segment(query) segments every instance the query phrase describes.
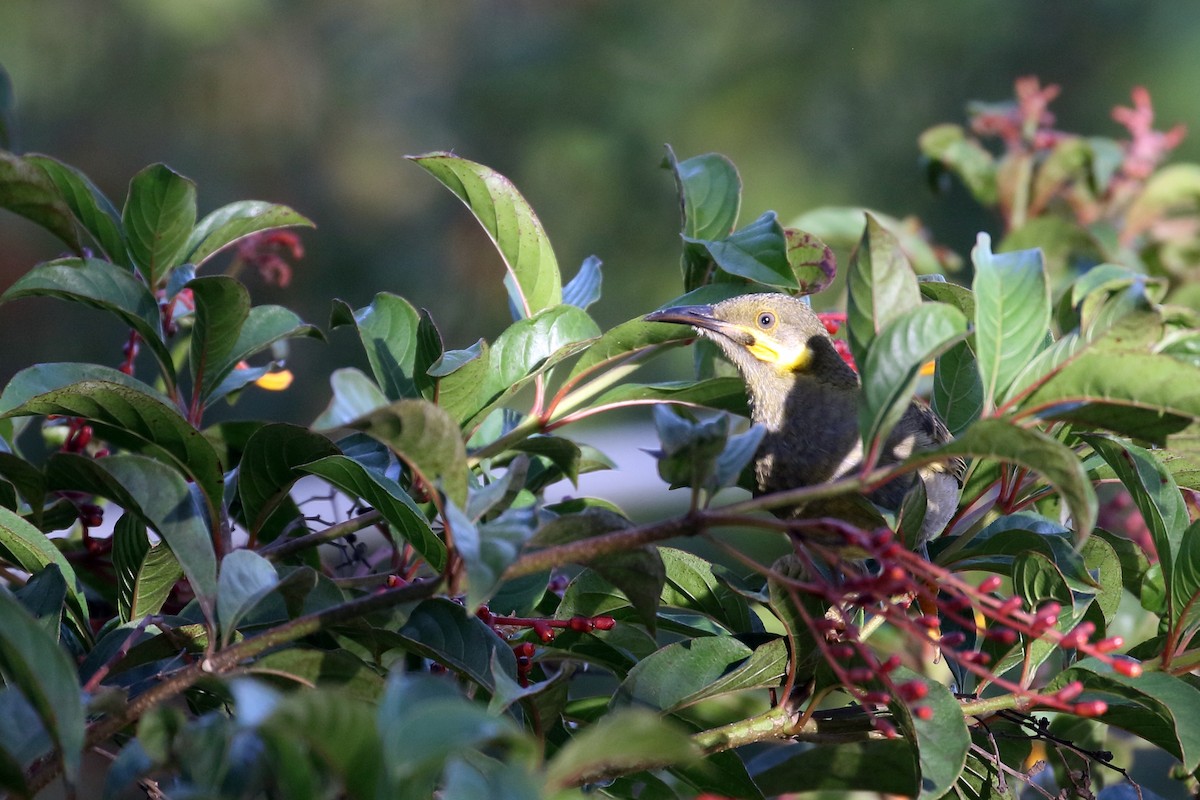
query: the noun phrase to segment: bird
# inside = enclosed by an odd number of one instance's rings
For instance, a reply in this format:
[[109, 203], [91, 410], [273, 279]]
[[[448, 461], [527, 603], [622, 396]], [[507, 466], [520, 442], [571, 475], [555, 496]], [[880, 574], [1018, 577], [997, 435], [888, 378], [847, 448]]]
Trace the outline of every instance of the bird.
[[[753, 462], [758, 495], [820, 484], [854, 474], [863, 464], [863, 451], [858, 421], [860, 382], [857, 372], [842, 359], [824, 323], [804, 300], [782, 293], [761, 293], [736, 296], [711, 305], [674, 306], [645, 315], [645, 321], [688, 325], [717, 345], [746, 382], [752, 420], [766, 430]], [[923, 550], [927, 541], [942, 532], [956, 512], [966, 462], [955, 458], [921, 467], [915, 475], [900, 476], [875, 489], [867, 496], [875, 505], [897, 511], [918, 478], [923, 484], [927, 505], [913, 548]], [[951, 440], [945, 424], [927, 404], [914, 399], [885, 442], [877, 462], [881, 466], [902, 461], [917, 451], [931, 449]], [[858, 498], [836, 498], [775, 511], [781, 517], [842, 516], [862, 518], [860, 514], [844, 514]]]

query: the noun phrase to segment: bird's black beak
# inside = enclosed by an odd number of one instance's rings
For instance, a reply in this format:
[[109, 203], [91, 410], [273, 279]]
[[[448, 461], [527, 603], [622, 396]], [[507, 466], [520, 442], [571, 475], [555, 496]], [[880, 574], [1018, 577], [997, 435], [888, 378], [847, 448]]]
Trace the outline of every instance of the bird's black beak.
[[710, 305], [672, 307], [653, 312], [644, 317], [644, 321], [671, 323], [688, 325], [717, 333], [739, 343], [748, 345], [753, 343], [754, 339], [750, 333], [741, 327], [716, 317], [714, 307]]

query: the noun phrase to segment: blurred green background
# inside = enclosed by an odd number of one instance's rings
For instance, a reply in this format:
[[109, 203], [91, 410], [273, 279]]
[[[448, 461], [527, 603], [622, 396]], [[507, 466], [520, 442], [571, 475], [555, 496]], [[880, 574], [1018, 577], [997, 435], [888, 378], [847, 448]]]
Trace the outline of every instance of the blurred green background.
[[[682, 158], [711, 150], [727, 154], [739, 166], [746, 187], [742, 221], [774, 208], [784, 221], [822, 204], [864, 204], [898, 216], [917, 214], [938, 240], [965, 254], [977, 230], [995, 230], [995, 222], [957, 189], [938, 197], [928, 188], [918, 162], [916, 137], [935, 122], [962, 122], [967, 101], [1010, 99], [1014, 77], [1033, 73], [1064, 88], [1054, 106], [1060, 127], [1090, 134], [1123, 135], [1108, 113], [1139, 83], [1151, 89], [1161, 128], [1200, 118], [1200, 5], [1192, 3], [796, 0], [615, 2], [551, 0], [499, 2], [345, 0], [339, 3], [260, 0], [5, 0], [0, 6], [0, 61], [11, 74], [17, 99], [20, 150], [50, 153], [82, 169], [120, 206], [129, 177], [149, 162], [162, 161], [199, 182], [201, 214], [237, 198], [259, 198], [289, 204], [319, 223], [302, 237], [308, 252], [286, 291], [248, 278], [256, 302], [284, 303], [324, 327], [334, 296], [358, 307], [387, 289], [431, 310], [451, 348], [496, 335], [507, 322], [500, 261], [464, 207], [404, 156], [442, 148], [487, 164], [511, 177], [541, 215], [568, 278], [590, 253], [604, 259], [604, 298], [592, 311], [604, 328], [644, 312], [679, 294], [678, 219], [671, 176], [658, 168], [668, 141]], [[48, 300], [27, 300], [0, 307], [0, 383], [33, 360], [120, 361], [123, 334], [89, 311]], [[362, 361], [349, 332], [339, 330], [328, 344], [297, 342], [289, 364], [299, 377], [286, 399], [246, 396], [241, 415], [269, 402], [272, 416], [309, 422], [328, 399], [327, 374], [336, 366]], [[63, 247], [23, 219], [0, 213], [0, 289]], [[1175, 160], [1200, 160], [1200, 141], [1193, 137], [1175, 155]]]

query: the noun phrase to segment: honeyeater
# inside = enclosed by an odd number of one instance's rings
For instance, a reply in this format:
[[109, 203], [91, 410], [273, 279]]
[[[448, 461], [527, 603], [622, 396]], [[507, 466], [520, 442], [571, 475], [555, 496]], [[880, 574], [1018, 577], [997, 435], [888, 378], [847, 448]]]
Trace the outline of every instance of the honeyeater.
[[[804, 301], [779, 293], [741, 295], [715, 304], [666, 308], [644, 317], [647, 321], [686, 324], [717, 344], [746, 382], [753, 420], [766, 430], [754, 462], [759, 494], [818, 484], [852, 474], [861, 466], [863, 454], [858, 421], [859, 376], [840, 356], [824, 324]], [[941, 533], [955, 512], [965, 464], [958, 458], [920, 468], [916, 474], [924, 485], [927, 505], [914, 547]], [[901, 461], [915, 451], [938, 446], [951, 438], [944, 424], [926, 404], [914, 400], [886, 441], [878, 460], [880, 466]], [[916, 479], [905, 475], [873, 490], [868, 496], [873, 503], [888, 509], [897, 510]], [[776, 511], [782, 516], [847, 516], [847, 498]]]

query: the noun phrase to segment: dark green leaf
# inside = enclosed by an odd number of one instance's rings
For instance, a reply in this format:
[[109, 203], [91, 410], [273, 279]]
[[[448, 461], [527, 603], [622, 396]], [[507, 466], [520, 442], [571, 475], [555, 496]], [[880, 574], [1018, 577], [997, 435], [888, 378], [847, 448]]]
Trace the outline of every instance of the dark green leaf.
[[546, 767], [546, 782], [551, 787], [564, 788], [576, 785], [595, 773], [635, 771], [640, 765], [685, 764], [699, 758], [698, 748], [682, 730], [645, 709], [624, 709], [609, 714], [595, 724], [581, 731], [557, 752]]
[[288, 495], [292, 486], [304, 473], [299, 467], [310, 462], [337, 454], [338, 450], [327, 438], [302, 427], [283, 423], [261, 426], [247, 441], [238, 469], [238, 490], [246, 523], [252, 536], [257, 534], [270, 515]]
[[269, 593], [279, 584], [279, 577], [273, 565], [267, 560], [250, 549], [239, 549], [225, 556], [221, 562], [218, 584], [217, 611], [225, 641], [229, 642], [240, 620], [247, 614]]
[[519, 289], [524, 316], [529, 317], [543, 309], [558, 305], [562, 301], [561, 277], [551, 245], [540, 222], [526, 201], [508, 179], [487, 167], [444, 152], [432, 152], [410, 158], [440, 181], [463, 201], [476, 217], [496, 246]]
[[677, 184], [681, 204], [683, 236], [698, 239], [720, 239], [728, 236], [736, 224], [741, 202], [741, 179], [734, 164], [724, 156], [714, 153], [692, 157], [681, 162], [677, 160], [673, 150], [667, 146], [666, 165], [673, 171]]
[[882, 226], [872, 215], [868, 214], [862, 238], [851, 260], [847, 278], [847, 337], [856, 363], [862, 364], [866, 362], [869, 346], [877, 334], [902, 313], [920, 305], [920, 292], [914, 272], [896, 237]]
[[981, 233], [972, 254], [975, 270], [973, 289], [976, 302], [975, 329], [975, 349], [982, 381], [986, 409], [991, 409], [1019, 373], [1044, 346], [1050, 320], [1050, 291], [1040, 252], [1035, 250], [993, 255], [990, 249], [990, 237]]
[[67, 594], [67, 587], [62, 572], [56, 564], [50, 564], [31, 576], [25, 584], [14, 591], [14, 595], [26, 610], [39, 621], [55, 641], [59, 640], [62, 616]]
[[371, 705], [351, 699], [339, 692], [315, 690], [294, 693], [283, 698], [262, 724], [265, 736], [302, 740], [313, 754], [325, 762], [344, 785], [347, 796], [361, 800], [374, 800], [377, 796], [383, 763]]
[[1167, 600], [1167, 619], [1172, 623], [1178, 622], [1193, 593], [1187, 590], [1191, 582], [1187, 576], [1194, 568], [1180, 565], [1186, 529], [1189, 525], [1189, 515], [1186, 504], [1169, 472], [1149, 450], [1108, 436], [1091, 435], [1082, 437], [1109, 465], [1131, 494], [1151, 534], [1168, 591]]
[[302, 465], [299, 470], [318, 475], [348, 494], [362, 500], [380, 512], [397, 535], [412, 545], [419, 555], [434, 569], [439, 571], [444, 568], [446, 557], [446, 546], [433, 532], [425, 516], [398, 483], [378, 472], [368, 469], [357, 461], [340, 455], [334, 455]]
[[185, 246], [183, 260], [199, 266], [220, 250], [238, 240], [262, 231], [295, 226], [314, 227], [311, 221], [288, 207], [260, 201], [247, 200], [232, 203], [210, 213], [201, 220], [190, 233]]
[[[11, 686], [15, 686], [34, 709], [58, 748], [68, 781], [73, 783], [78, 775], [81, 762], [85, 731], [85, 714], [75, 666], [67, 654], [44, 628], [24, 610], [19, 602], [5, 589], [0, 588], [0, 666]], [[0, 742], [4, 750], [10, 750], [14, 742]]]
[[39, 167], [56, 187], [62, 199], [75, 217], [110, 261], [124, 267], [131, 266], [122, 231], [120, 214], [105, 195], [80, 171], [49, 156], [30, 154], [24, 160]]
[[726, 273], [770, 286], [793, 289], [799, 287], [788, 258], [786, 237], [774, 211], [768, 211], [753, 222], [722, 239], [706, 240], [684, 237], [684, 241], [705, 247], [714, 262]]
[[447, 760], [453, 758], [474, 757], [478, 750], [493, 752], [500, 748], [507, 754], [506, 761], [516, 767], [532, 761], [532, 744], [507, 717], [490, 714], [482, 706], [469, 702], [448, 685], [425, 676], [404, 675], [397, 673], [389, 680], [385, 694], [378, 710], [378, 726], [390, 787], [386, 796], [404, 800], [423, 800], [434, 795], [434, 785]]
[[914, 795], [919, 785], [918, 767], [913, 744], [906, 739], [851, 742], [802, 749], [792, 748], [789, 756], [773, 763], [770, 767], [754, 774], [755, 782], [766, 796], [774, 796], [797, 792], [822, 791], [838, 792], [861, 791], [910, 796]]
[[859, 420], [865, 446], [871, 450], [877, 442], [884, 441], [907, 410], [915, 393], [919, 370], [924, 363], [964, 336], [967, 329], [967, 319], [955, 307], [939, 303], [923, 303], [892, 318], [870, 343], [865, 361], [859, 361], [864, 389], [860, 395]]
[[135, 175], [131, 182], [122, 215], [129, 254], [152, 286], [156, 286], [169, 269], [182, 262], [187, 242], [196, 222], [196, 184], [161, 164], [153, 164]]
[[127, 511], [138, 514], [164, 539], [178, 560], [207, 616], [211, 619], [214, 601], [217, 595], [217, 568], [211, 532], [204, 512], [199, 506], [184, 477], [175, 470], [155, 460], [140, 455], [118, 455], [99, 460], [59, 453], [48, 465], [48, 478], [54, 488], [87, 491], [109, 499]]
[[231, 353], [250, 311], [249, 293], [240, 282], [227, 276], [208, 276], [194, 279], [185, 285], [192, 290], [195, 301], [195, 322], [191, 337], [190, 363], [196, 391], [202, 399], [223, 379], [222, 368]]
[[445, 509], [447, 527], [457, 552], [463, 560], [467, 573], [466, 608], [472, 612], [489, 599], [499, 586], [504, 571], [518, 556], [522, 545], [533, 535], [533, 520], [527, 512], [511, 511], [502, 515], [492, 522], [478, 526], [453, 504], [448, 502]]
[[492, 629], [472, 614], [468, 615], [464, 607], [446, 599], [425, 600], [414, 608], [407, 622], [398, 632], [406, 647], [423, 656], [434, 660], [462, 674], [490, 691], [494, 690], [492, 663], [493, 657], [511, 679], [516, 677], [516, 662], [511, 649]]
[[941, 683], [919, 675], [903, 667], [892, 673], [892, 679], [897, 682], [919, 681], [926, 686], [928, 694], [919, 704], [932, 711], [932, 716], [927, 719], [912, 713], [908, 706], [896, 703], [892, 707], [902, 728], [916, 745], [919, 762], [920, 778], [918, 800], [936, 800], [949, 792], [962, 773], [971, 741], [965, 719], [955, 696]]
[[636, 405], [656, 404], [665, 402], [688, 406], [699, 406], [748, 415], [744, 382], [738, 377], [720, 377], [696, 382], [689, 381], [654, 384], [623, 384], [603, 393], [590, 402], [588, 409], [594, 411]]
[[974, 352], [967, 340], [953, 346], [937, 359], [934, 379], [932, 400], [934, 409], [945, 423], [951, 434], [957, 436], [980, 417], [983, 407], [983, 389]]
[[[589, 565], [608, 582], [623, 592], [647, 626], [653, 629], [659, 601], [665, 580], [665, 569], [656, 549], [650, 546], [597, 557], [590, 560]], [[625, 517], [603, 508], [589, 508], [581, 512], [556, 518], [542, 526], [528, 547], [547, 547], [603, 535], [630, 528], [631, 524]]]
[[63, 259], [38, 265], [15, 282], [0, 298], [0, 302], [31, 296], [47, 296], [79, 303], [111, 313], [138, 333], [154, 355], [164, 373], [173, 385], [176, 373], [170, 353], [164, 342], [158, 303], [145, 284], [127, 270], [97, 259]]
[[1185, 771], [1194, 772], [1200, 764], [1200, 719], [1191, 710], [1200, 706], [1200, 690], [1178, 677], [1159, 671], [1148, 671], [1135, 678], [1125, 677], [1093, 659], [1085, 659], [1058, 677], [1051, 686], [1052, 690], [1072, 680], [1081, 680], [1086, 688], [1082, 699], [1103, 699], [1108, 705], [1108, 711], [1099, 717], [1100, 721], [1126, 730], [1165, 750], [1181, 760]]
[[369, 702], [378, 701], [383, 689], [383, 678], [363, 661], [344, 651], [338, 650], [324, 650], [297, 646], [274, 651], [256, 660], [247, 667], [247, 671], [269, 680], [273, 677], [282, 677], [301, 685], [318, 685], [324, 688], [335, 688], [338, 693], [358, 701]]
[[203, 436], [184, 419], [172, 402], [145, 384], [110, 368], [86, 364], [58, 363], [37, 365], [19, 372], [0, 395], [0, 415], [7, 416], [57, 414], [82, 417], [110, 428], [105, 435], [125, 446], [142, 449], [155, 455], [163, 455], [197, 481], [212, 504], [222, 496], [222, 470], [215, 451]]
[[29, 519], [37, 526], [41, 524], [43, 508], [45, 504], [46, 488], [45, 477], [40, 469], [19, 456], [6, 452], [0, 445], [0, 477], [11, 483], [30, 508]]
[[54, 182], [37, 166], [14, 154], [0, 150], [0, 207], [31, 220], [64, 242], [76, 253], [81, 253], [81, 245], [75, 222], [68, 207]]
[[1080, 461], [1072, 450], [1055, 439], [1036, 431], [1023, 428], [1003, 419], [982, 419], [975, 423], [954, 441], [938, 449], [916, 454], [905, 463], [913, 465], [941, 461], [952, 455], [993, 459], [1026, 467], [1044, 476], [1062, 497], [1071, 513], [1077, 535], [1081, 541], [1090, 533], [1097, 517], [1097, 501], [1094, 490]]
[[[317, 328], [302, 321], [300, 317], [288, 309], [274, 305], [264, 305], [251, 308], [230, 351], [221, 362], [209, 364], [204, 382], [206, 402], [210, 404], [236, 389], [257, 378], [251, 377], [238, 383], [231, 383], [230, 377], [243, 361], [283, 340], [301, 337], [309, 337], [323, 340], [324, 336]], [[253, 369], [246, 372], [252, 375]]]
[[355, 325], [377, 383], [392, 401], [417, 395], [414, 381], [419, 321], [418, 312], [403, 298], [387, 292], [376, 295], [370, 305], [353, 312], [346, 307], [340, 311], [336, 308], [331, 325], [350, 323]]

